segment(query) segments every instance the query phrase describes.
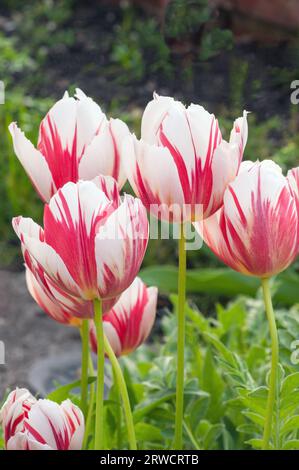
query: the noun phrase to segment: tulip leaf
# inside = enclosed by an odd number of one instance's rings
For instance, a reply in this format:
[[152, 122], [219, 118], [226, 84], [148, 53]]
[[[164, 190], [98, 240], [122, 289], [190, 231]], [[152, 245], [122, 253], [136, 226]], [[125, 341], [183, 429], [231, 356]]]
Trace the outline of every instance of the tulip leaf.
[[[54, 390], [48, 394], [47, 398], [55, 402], [60, 403], [68, 398], [69, 398], [70, 392], [75, 389], [80, 387], [81, 386], [81, 382], [82, 381], [78, 380], [73, 382], [59, 387]], [[88, 383], [90, 384], [96, 381], [96, 377], [89, 377], [88, 379]]]
[[161, 441], [163, 440], [163, 436], [160, 428], [157, 427], [150, 424], [144, 423], [138, 423], [135, 425], [135, 429], [137, 441], [151, 441], [149, 442]]
[[299, 372], [297, 372], [287, 376], [282, 383], [281, 398], [288, 398], [290, 394], [291, 393], [299, 389]]
[[282, 450], [299, 450], [299, 440], [297, 439], [287, 440], [282, 448]]
[[[257, 291], [260, 286], [260, 282], [258, 278], [244, 275], [225, 267], [223, 268], [213, 268], [191, 269], [187, 271], [186, 282], [187, 292], [190, 294], [197, 294], [202, 293], [222, 295], [228, 297], [239, 295], [255, 296]], [[177, 292], [177, 287], [178, 271], [175, 266], [165, 265], [163, 266], [153, 266], [145, 268], [139, 274], [143, 281], [149, 285], [156, 285], [162, 293], [173, 293]], [[299, 282], [299, 277], [294, 273], [293, 272], [281, 273], [277, 278], [278, 282], [278, 286], [274, 295], [276, 301], [289, 305], [299, 302], [299, 292], [298, 288]]]

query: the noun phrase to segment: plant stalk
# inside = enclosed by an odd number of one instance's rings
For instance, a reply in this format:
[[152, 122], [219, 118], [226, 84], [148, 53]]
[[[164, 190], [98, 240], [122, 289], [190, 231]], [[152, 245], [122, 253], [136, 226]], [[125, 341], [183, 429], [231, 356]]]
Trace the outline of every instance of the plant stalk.
[[271, 367], [269, 383], [269, 388], [266, 411], [264, 427], [262, 450], [269, 450], [272, 427], [272, 421], [275, 403], [275, 400], [277, 388], [277, 376], [279, 357], [279, 349], [278, 336], [272, 302], [269, 281], [268, 277], [261, 280], [266, 313], [269, 325], [271, 340]]
[[89, 319], [83, 319], [81, 329], [80, 328], [81, 336], [82, 351], [81, 362], [81, 409], [85, 417], [87, 412], [88, 392], [88, 367], [89, 345]]
[[[87, 449], [88, 438], [90, 433], [89, 432], [93, 413], [95, 394], [95, 384], [91, 382], [90, 386], [89, 405], [86, 419], [85, 430], [84, 438], [83, 443], [83, 449]], [[88, 360], [89, 368], [89, 376], [94, 378], [95, 374], [91, 355], [89, 350], [89, 362]]]
[[175, 434], [174, 445], [174, 450], [182, 450], [183, 419], [184, 403], [184, 360], [185, 338], [185, 309], [186, 287], [186, 256], [185, 243], [184, 224], [181, 224], [180, 228], [179, 251], [179, 261], [178, 284], [178, 298], [177, 321], [178, 325], [177, 342], [177, 371], [176, 394]]
[[99, 299], [94, 299], [94, 318], [96, 330], [97, 346], [97, 374], [96, 397], [96, 408], [95, 431], [95, 450], [103, 450], [104, 444], [104, 363], [105, 359], [104, 352], [104, 337], [102, 315], [102, 301]]
[[135, 431], [132, 413], [129, 398], [127, 389], [123, 374], [121, 368], [112, 348], [106, 336], [104, 334], [104, 344], [105, 350], [110, 360], [117, 382], [120, 394], [122, 399], [125, 418], [127, 427], [129, 444], [131, 450], [137, 450], [137, 446], [136, 442]]

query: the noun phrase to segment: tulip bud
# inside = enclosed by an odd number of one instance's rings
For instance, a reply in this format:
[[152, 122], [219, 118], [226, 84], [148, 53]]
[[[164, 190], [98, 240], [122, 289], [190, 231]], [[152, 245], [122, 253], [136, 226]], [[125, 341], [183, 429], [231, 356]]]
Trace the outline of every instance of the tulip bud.
[[3, 429], [6, 450], [80, 450], [82, 446], [84, 431], [84, 418], [80, 409], [69, 400], [62, 401], [61, 405], [46, 399], [35, 399], [27, 389], [17, 389], [10, 393], [6, 401], [0, 411], [0, 423]]

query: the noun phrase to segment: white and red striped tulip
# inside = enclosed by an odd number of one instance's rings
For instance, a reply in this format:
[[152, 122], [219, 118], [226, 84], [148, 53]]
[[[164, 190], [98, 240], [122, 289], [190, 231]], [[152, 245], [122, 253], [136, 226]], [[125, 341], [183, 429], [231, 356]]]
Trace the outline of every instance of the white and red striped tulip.
[[[104, 331], [115, 354], [119, 356], [127, 354], [133, 351], [147, 339], [151, 331], [156, 315], [157, 301], [158, 291], [156, 287], [148, 287], [142, 282], [140, 278], [136, 278], [129, 288], [121, 295], [118, 301], [110, 311], [103, 315], [103, 325]], [[94, 352], [97, 352], [97, 344], [95, 327], [94, 322], [90, 322], [90, 343]]]
[[[39, 306], [47, 315], [56, 321], [63, 324], [78, 327], [80, 327], [82, 319], [87, 318], [92, 318], [94, 315], [94, 309], [92, 301], [83, 300], [70, 294], [52, 283], [50, 279], [47, 280], [46, 274], [41, 270], [34, 270], [32, 271], [26, 266], [26, 280], [28, 291]], [[118, 299], [104, 299], [102, 307], [104, 312], [109, 311]]]
[[283, 176], [281, 168], [272, 161], [266, 160], [260, 162], [244, 162], [237, 177], [226, 189], [224, 197], [224, 205], [216, 214], [204, 221], [199, 229], [206, 243], [221, 260], [235, 270], [245, 274], [265, 278], [277, 274], [285, 269], [292, 263], [298, 252], [298, 233], [299, 217], [296, 207], [296, 198], [287, 178]]
[[17, 156], [43, 201], [48, 202], [54, 193], [66, 183], [92, 179], [101, 174], [113, 176], [117, 180], [119, 189], [124, 185], [126, 179], [123, 165], [120, 156], [120, 152], [123, 140], [129, 133], [128, 127], [119, 119], [107, 119], [99, 106], [90, 98], [77, 88], [75, 98], [69, 96], [67, 92], [50, 110], [42, 121], [40, 127], [37, 148], [30, 142], [19, 128], [16, 123], [11, 123], [9, 127], [13, 140], [14, 149]]
[[80, 409], [69, 400], [65, 400], [60, 405], [47, 399], [35, 399], [27, 389], [17, 389], [10, 393], [0, 412], [0, 423], [3, 429], [5, 445], [6, 450], [81, 450], [84, 433], [84, 418]]
[[154, 94], [154, 99], [148, 104], [143, 114], [141, 130], [141, 140], [137, 140], [135, 136], [131, 136], [126, 139], [123, 146], [123, 157], [126, 164], [127, 176], [135, 192], [145, 205], [155, 216], [164, 220], [180, 222], [188, 220], [197, 220], [208, 217], [218, 210], [223, 202], [223, 195], [227, 185], [237, 174], [242, 158], [247, 139], [247, 119], [245, 110], [242, 117], [236, 120], [232, 129], [229, 142], [223, 140], [218, 123], [214, 115], [209, 113], [201, 106], [192, 104], [187, 108], [181, 103], [169, 97], [161, 97]]
[[[26, 264], [30, 265], [30, 258], [34, 261], [41, 278], [45, 275], [47, 284], [56, 288], [58, 292], [65, 292], [80, 299], [91, 301], [96, 298], [111, 299], [118, 297], [133, 281], [138, 272], [146, 249], [148, 238], [148, 223], [146, 211], [140, 200], [126, 194], [121, 200], [116, 189], [116, 182], [110, 177], [100, 177], [88, 182], [66, 183], [52, 198], [44, 210], [44, 229], [34, 223], [32, 219], [17, 217], [13, 219], [13, 226], [21, 241]], [[114, 199], [109, 199], [108, 194], [111, 198], [114, 194]]]

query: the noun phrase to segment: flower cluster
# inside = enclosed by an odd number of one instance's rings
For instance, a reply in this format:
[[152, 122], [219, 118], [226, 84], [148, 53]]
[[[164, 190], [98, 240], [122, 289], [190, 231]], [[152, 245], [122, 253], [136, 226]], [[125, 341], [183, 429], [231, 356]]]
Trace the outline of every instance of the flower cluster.
[[[149, 236], [148, 211], [161, 220], [181, 225], [181, 238], [179, 247], [177, 381], [175, 428], [175, 449], [182, 449], [184, 358], [184, 323], [186, 255], [184, 251], [184, 226], [192, 222], [205, 242], [221, 260], [236, 271], [262, 279], [266, 307], [271, 326], [271, 338], [275, 344], [275, 323], [267, 286], [268, 278], [286, 269], [299, 253], [299, 168], [291, 169], [285, 178], [277, 164], [267, 159], [261, 162], [242, 161], [248, 136], [247, 112], [235, 120], [229, 140], [224, 140], [216, 118], [201, 106], [193, 104], [187, 107], [172, 98], [155, 95], [143, 113], [140, 140], [131, 134], [126, 124], [118, 119], [108, 119], [95, 102], [78, 89], [74, 98], [67, 94], [53, 106], [41, 123], [37, 147], [32, 144], [14, 122], [10, 126], [15, 152], [44, 203], [43, 228], [29, 218], [18, 216], [13, 219], [13, 227], [20, 241], [25, 264], [28, 290], [42, 309], [56, 321], [80, 328], [82, 335], [82, 370], [81, 397], [82, 411], [68, 400], [59, 405], [48, 400], [36, 400], [27, 390], [18, 389], [10, 394], [1, 411], [0, 420], [3, 425], [6, 449], [77, 449], [82, 448], [88, 384], [87, 378], [88, 342], [97, 356], [97, 391], [94, 441], [96, 449], [103, 446], [103, 423], [104, 355], [109, 356], [122, 397], [131, 448], [136, 448], [134, 425], [124, 379], [117, 358], [133, 351], [148, 338], [155, 319], [158, 293], [156, 287], [148, 287], [137, 277], [146, 251]], [[269, 441], [276, 377], [275, 360], [272, 365], [264, 440], [266, 449]], [[119, 194], [127, 178], [137, 196]]]

